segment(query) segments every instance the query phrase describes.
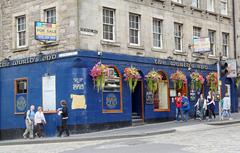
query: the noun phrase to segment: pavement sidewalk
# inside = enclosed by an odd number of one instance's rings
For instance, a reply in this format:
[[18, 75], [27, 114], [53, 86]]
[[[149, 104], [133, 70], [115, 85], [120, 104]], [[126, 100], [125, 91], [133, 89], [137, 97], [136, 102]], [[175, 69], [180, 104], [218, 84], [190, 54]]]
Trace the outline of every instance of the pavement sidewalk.
[[233, 120], [229, 120], [219, 121], [219, 120], [218, 116], [214, 121], [206, 122], [208, 121], [204, 121], [194, 120], [192, 119], [187, 122], [178, 122], [174, 121], [159, 123], [151, 124], [147, 124], [139, 126], [133, 126], [122, 128], [111, 130], [97, 132], [80, 134], [71, 135], [70, 137], [62, 137], [64, 138], [54, 137], [39, 138], [33, 139], [24, 139], [8, 140], [0, 141], [0, 146], [11, 145], [32, 144], [53, 143], [65, 142], [86, 141], [104, 140], [115, 139], [125, 138], [140, 137], [155, 135], [171, 133], [176, 132], [178, 127], [195, 125], [200, 124], [217, 125], [221, 126], [222, 125], [233, 124], [240, 123], [240, 113], [234, 113], [236, 114], [232, 114], [232, 116]]

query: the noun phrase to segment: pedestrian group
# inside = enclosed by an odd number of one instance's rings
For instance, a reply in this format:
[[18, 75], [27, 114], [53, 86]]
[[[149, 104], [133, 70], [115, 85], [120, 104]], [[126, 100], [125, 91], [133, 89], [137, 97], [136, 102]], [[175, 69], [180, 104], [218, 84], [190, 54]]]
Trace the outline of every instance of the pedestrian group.
[[[34, 139], [33, 138], [37, 137], [41, 138], [44, 137], [44, 127], [47, 123], [44, 114], [43, 109], [40, 105], [38, 108], [38, 110], [35, 114], [35, 106], [33, 105], [32, 104], [25, 114], [25, 118], [24, 116], [26, 128], [24, 134], [23, 132], [23, 136], [26, 140], [26, 138]], [[61, 108], [57, 109], [58, 115], [62, 116], [61, 117], [61, 125], [60, 130], [58, 136], [61, 137], [63, 132], [66, 132], [66, 136], [69, 136], [70, 134], [67, 123], [68, 119], [68, 111], [67, 102], [64, 100], [60, 100]]]
[[[210, 91], [209, 91], [207, 96], [205, 99], [202, 93], [194, 106], [195, 110], [194, 117], [196, 119], [202, 120], [206, 120], [210, 121], [216, 118], [215, 111], [215, 98], [214, 94]], [[180, 116], [181, 116], [182, 121], [187, 122], [189, 117], [190, 105], [188, 97], [185, 95], [182, 96], [180, 92], [177, 93], [179, 94], [175, 97], [174, 101], [176, 106], [176, 120], [179, 121], [180, 121], [179, 115]], [[226, 118], [230, 120], [232, 119], [231, 116], [231, 103], [230, 98], [228, 93], [226, 93], [224, 98], [221, 100], [220, 101], [220, 119], [223, 120]]]

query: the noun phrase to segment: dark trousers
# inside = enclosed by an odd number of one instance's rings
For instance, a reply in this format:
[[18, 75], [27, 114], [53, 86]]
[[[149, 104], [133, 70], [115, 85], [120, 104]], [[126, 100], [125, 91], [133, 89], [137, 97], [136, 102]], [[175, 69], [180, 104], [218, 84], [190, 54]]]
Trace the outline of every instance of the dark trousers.
[[43, 135], [43, 123], [37, 123], [36, 128], [36, 133], [38, 137], [42, 137]]
[[62, 119], [62, 123], [58, 137], [59, 135], [60, 137], [65, 130], [67, 136], [69, 136], [70, 135], [69, 130], [67, 124], [67, 119]]
[[215, 109], [214, 105], [210, 105], [207, 110], [207, 113], [210, 119], [212, 119], [212, 114], [215, 120], [216, 116], [214, 110]]

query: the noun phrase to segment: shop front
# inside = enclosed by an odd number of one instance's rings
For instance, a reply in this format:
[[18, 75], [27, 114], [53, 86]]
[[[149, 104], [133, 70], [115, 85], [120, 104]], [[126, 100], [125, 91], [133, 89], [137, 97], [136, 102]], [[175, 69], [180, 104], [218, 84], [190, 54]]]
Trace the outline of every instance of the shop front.
[[[128, 126], [132, 124], [133, 114], [140, 117], [141, 121], [148, 122], [174, 120], [175, 116], [175, 104], [171, 102], [177, 92], [181, 92], [189, 97], [191, 101], [191, 112], [193, 112], [193, 107], [200, 93], [207, 95], [209, 88], [205, 81], [200, 90], [195, 91], [191, 84], [190, 73], [197, 72], [206, 77], [211, 72], [216, 71], [216, 65], [211, 65], [174, 61], [153, 58], [133, 56], [109, 53], [104, 52], [100, 57], [96, 51], [77, 50], [70, 52], [64, 52], [21, 59], [10, 61], [2, 61], [0, 64], [0, 111], [0, 121], [1, 139], [21, 138], [25, 127], [24, 116], [24, 112], [32, 105], [39, 106], [43, 106], [47, 123], [44, 128], [46, 136], [56, 136], [60, 123], [60, 118], [56, 111], [60, 106], [59, 102], [63, 99], [67, 100], [67, 104], [69, 109], [69, 126], [72, 133], [82, 133]], [[150, 84], [146, 80], [146, 76], [150, 71], [156, 72], [161, 76], [156, 88], [150, 88]], [[171, 78], [172, 74], [178, 71], [180, 71], [187, 77], [181, 88], [176, 88], [175, 83]], [[231, 94], [233, 111], [237, 111], [237, 100], [234, 95], [236, 91], [232, 81], [226, 80], [226, 88]], [[127, 79], [126, 68], [135, 68], [139, 75], [131, 81]], [[104, 65], [103, 69], [105, 73], [103, 78], [97, 78], [98, 71], [93, 71], [93, 67], [98, 63]], [[190, 66], [192, 71], [188, 70]]]

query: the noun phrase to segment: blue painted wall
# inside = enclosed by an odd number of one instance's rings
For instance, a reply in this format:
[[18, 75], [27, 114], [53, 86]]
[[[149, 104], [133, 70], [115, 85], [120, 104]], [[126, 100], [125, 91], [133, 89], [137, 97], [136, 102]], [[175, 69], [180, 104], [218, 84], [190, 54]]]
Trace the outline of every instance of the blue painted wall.
[[[91, 68], [100, 60], [105, 64], [115, 65], [123, 75], [124, 67], [134, 66], [140, 70], [145, 76], [151, 69], [160, 70], [166, 72], [169, 78], [178, 68], [173, 66], [156, 65], [153, 58], [148, 58], [108, 53], [103, 53], [103, 57], [99, 57], [95, 51], [85, 51], [79, 50], [78, 55], [74, 57], [62, 58], [52, 61], [43, 62], [18, 66], [8, 67], [0, 69], [0, 129], [6, 129], [25, 128], [23, 116], [14, 114], [14, 79], [26, 77], [28, 79], [28, 108], [32, 103], [36, 106], [42, 106], [42, 78], [46, 72], [51, 75], [56, 75], [56, 96], [57, 104], [56, 108], [60, 108], [59, 101], [65, 98], [68, 102], [68, 107], [71, 108], [71, 102], [70, 95], [74, 93], [79, 94], [72, 90], [72, 78], [76, 76], [82, 76], [85, 81], [84, 85], [85, 89], [80, 93], [85, 94], [87, 103], [87, 110], [71, 110], [70, 112], [69, 125], [85, 125], [101, 123], [124, 121], [131, 121], [132, 114], [131, 93], [123, 77], [122, 79], [123, 87], [122, 95], [123, 109], [123, 113], [102, 113], [102, 94], [97, 92], [93, 84], [92, 79], [89, 74]], [[152, 119], [169, 119], [175, 117], [175, 104], [170, 103], [170, 112], [153, 112], [153, 105], [144, 104], [144, 115], [145, 120]], [[45, 127], [45, 133], [50, 136], [56, 135], [56, 127], [60, 125], [60, 120], [58, 115], [54, 113], [55, 114], [46, 114], [47, 125]], [[210, 72], [214, 70], [216, 71], [216, 66], [212, 65], [209, 65], [209, 70], [197, 70], [205, 76]], [[236, 111], [238, 106], [236, 96], [232, 96], [232, 110]], [[187, 68], [179, 68], [182, 71], [187, 75], [188, 82], [190, 85], [190, 73]], [[237, 94], [234, 85], [232, 85], [232, 95]], [[207, 95], [208, 89], [207, 85], [205, 85], [205, 95]], [[173, 88], [173, 84], [171, 80], [169, 80], [170, 88]], [[192, 101], [191, 106], [192, 114], [193, 112], [193, 105], [196, 103]], [[146, 91], [146, 83], [144, 80], [144, 95]]]

